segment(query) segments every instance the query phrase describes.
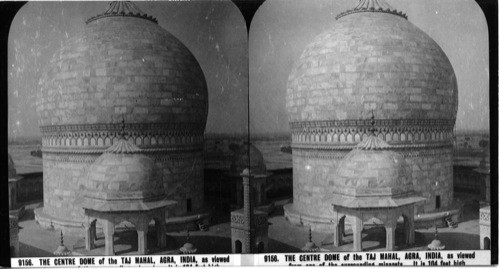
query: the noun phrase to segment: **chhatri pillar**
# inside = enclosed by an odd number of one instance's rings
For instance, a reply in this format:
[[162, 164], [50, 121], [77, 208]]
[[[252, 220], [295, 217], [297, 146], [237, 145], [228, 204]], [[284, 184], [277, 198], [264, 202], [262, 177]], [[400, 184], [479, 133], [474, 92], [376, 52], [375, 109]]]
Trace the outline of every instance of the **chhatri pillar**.
[[103, 229], [105, 237], [105, 253], [103, 253], [107, 256], [111, 256], [115, 255], [114, 248], [114, 240], [115, 226], [113, 222], [109, 220], [105, 219], [104, 221], [103, 219]]
[[351, 225], [353, 233], [353, 251], [363, 251], [362, 244], [362, 240], [363, 222], [360, 216], [355, 215], [351, 217]]

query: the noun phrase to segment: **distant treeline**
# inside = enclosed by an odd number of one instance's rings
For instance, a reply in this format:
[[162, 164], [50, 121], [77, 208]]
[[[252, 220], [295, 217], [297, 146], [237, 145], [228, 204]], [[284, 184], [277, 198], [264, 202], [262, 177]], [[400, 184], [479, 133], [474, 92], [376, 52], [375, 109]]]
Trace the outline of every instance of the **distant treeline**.
[[489, 130], [456, 130], [455, 133], [456, 136], [488, 136], [489, 138], [490, 132]]
[[[262, 133], [258, 134], [250, 134], [250, 140], [266, 141], [283, 140], [291, 140], [291, 134], [289, 133]], [[241, 139], [245, 140], [249, 138], [247, 134], [230, 134], [210, 133], [206, 133], [205, 135], [205, 139]]]
[[8, 140], [8, 144], [11, 145], [38, 145], [36, 144], [41, 145], [42, 141], [41, 137], [16, 137], [18, 138], [9, 137]]

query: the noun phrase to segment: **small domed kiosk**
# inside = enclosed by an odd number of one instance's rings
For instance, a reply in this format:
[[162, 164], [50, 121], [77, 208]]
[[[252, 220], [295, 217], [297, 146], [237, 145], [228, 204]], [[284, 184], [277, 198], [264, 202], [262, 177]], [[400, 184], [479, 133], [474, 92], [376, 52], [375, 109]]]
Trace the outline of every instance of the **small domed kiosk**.
[[376, 218], [383, 222], [386, 230], [386, 248], [391, 251], [395, 249], [395, 232], [398, 219], [403, 216], [404, 222], [405, 244], [414, 244], [414, 204], [425, 200], [425, 198], [416, 196], [414, 192], [412, 180], [408, 165], [402, 155], [388, 149], [389, 145], [373, 134], [360, 143], [341, 161], [330, 185], [331, 194], [327, 202], [333, 206], [334, 245], [339, 247], [342, 243], [342, 236], [344, 231], [345, 219], [347, 218], [351, 225], [353, 233], [353, 251], [362, 251], [362, 239], [363, 221]]
[[96, 232], [96, 221], [101, 222], [104, 230], [105, 238], [105, 255], [114, 255], [114, 245], [113, 238], [115, 231], [115, 225], [127, 220], [136, 227], [138, 234], [138, 254], [147, 254], [147, 234], [150, 221], [154, 219], [157, 236], [157, 243], [160, 248], [166, 246], [165, 221], [167, 208], [176, 204], [176, 202], [167, 200], [163, 183], [161, 170], [156, 165], [152, 159], [142, 154], [139, 148], [122, 137], [117, 143], [109, 148], [90, 166], [84, 193], [84, 199], [81, 205], [85, 213], [85, 241], [87, 250], [94, 248], [94, 240]]
[[231, 193], [235, 196], [236, 205], [240, 207], [243, 206], [243, 188], [241, 172], [248, 168], [250, 169], [255, 176], [252, 182], [253, 193], [252, 195], [254, 203], [256, 207], [262, 206], [267, 204], [266, 187], [267, 189], [267, 179], [272, 173], [268, 172], [265, 163], [263, 156], [260, 150], [251, 143], [246, 142], [238, 148], [235, 154], [228, 173], [227, 174], [230, 178], [234, 180], [236, 191]]

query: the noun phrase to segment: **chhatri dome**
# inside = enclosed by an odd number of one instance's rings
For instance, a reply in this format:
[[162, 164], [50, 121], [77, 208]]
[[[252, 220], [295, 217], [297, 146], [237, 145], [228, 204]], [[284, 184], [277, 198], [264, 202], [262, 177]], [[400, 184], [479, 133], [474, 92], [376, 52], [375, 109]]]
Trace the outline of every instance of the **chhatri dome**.
[[233, 202], [235, 201], [237, 206], [243, 206], [244, 201], [243, 196], [244, 187], [242, 183], [242, 174], [244, 171], [251, 172], [253, 179], [252, 181], [253, 195], [255, 206], [263, 206], [268, 204], [266, 192], [267, 186], [267, 179], [272, 173], [268, 172], [266, 167], [264, 158], [261, 151], [252, 144], [247, 141], [241, 145], [234, 155], [227, 175], [231, 178], [235, 179], [235, 186], [231, 193]]
[[[292, 135], [294, 195], [293, 204], [285, 205], [285, 214], [291, 222], [312, 225], [313, 229], [329, 230], [328, 220], [329, 205], [321, 204], [321, 198], [331, 191], [329, 187], [337, 167], [342, 160], [357, 144], [370, 136], [371, 123], [368, 118], [374, 111], [376, 116], [374, 135], [386, 142], [391, 149], [397, 150], [408, 164], [415, 189], [426, 198], [426, 202], [416, 207], [419, 213], [449, 210], [453, 205], [452, 139], [458, 104], [457, 81], [451, 64], [444, 52], [434, 40], [408, 20], [406, 14], [392, 7], [385, 0], [353, 0], [353, 8], [340, 13], [335, 19], [335, 23], [312, 40], [305, 47], [299, 59], [295, 63], [288, 78], [286, 103]], [[379, 180], [363, 182], [378, 185], [390, 182]], [[350, 186], [353, 193], [356, 186]]]
[[263, 175], [267, 174], [267, 170], [263, 156], [260, 150], [251, 143], [247, 142], [241, 145], [234, 155], [233, 159], [230, 166], [230, 174], [234, 176], [239, 178], [244, 169], [248, 168], [252, 171], [254, 175]]
[[143, 211], [163, 207], [174, 203], [170, 201], [165, 200], [166, 196], [162, 176], [162, 172], [156, 165], [154, 160], [140, 153], [140, 149], [129, 141], [122, 139], [109, 148], [90, 166], [87, 180], [85, 188], [84, 202], [81, 207], [103, 212], [110, 212]]
[[389, 149], [389, 145], [384, 141], [377, 137], [370, 135], [367, 139], [361, 142], [339, 163], [335, 177], [330, 183], [335, 203], [342, 206], [352, 208], [373, 208], [396, 207], [409, 202], [415, 202], [421, 199], [413, 200], [414, 192], [413, 185], [409, 168], [407, 163], [402, 155]]
[[[84, 220], [84, 210], [75, 202], [83, 198], [82, 190], [89, 167], [105, 150], [119, 141], [121, 130], [120, 123], [123, 117], [127, 123], [124, 130], [128, 141], [142, 149], [143, 154], [153, 159], [163, 173], [163, 184], [167, 191], [168, 198], [179, 203], [169, 210], [169, 216], [176, 216], [180, 222], [194, 215], [206, 216], [203, 205], [203, 141], [208, 109], [207, 85], [201, 67], [189, 49], [170, 33], [158, 25], [157, 20], [139, 9], [136, 5], [127, 1], [114, 1], [101, 13], [88, 19], [83, 30], [67, 40], [55, 53], [40, 79], [37, 103], [42, 140], [44, 176], [44, 207], [35, 210], [35, 217], [42, 226], [49, 226], [52, 221], [56, 227], [81, 234], [81, 226]], [[117, 181], [108, 188], [124, 188]]]

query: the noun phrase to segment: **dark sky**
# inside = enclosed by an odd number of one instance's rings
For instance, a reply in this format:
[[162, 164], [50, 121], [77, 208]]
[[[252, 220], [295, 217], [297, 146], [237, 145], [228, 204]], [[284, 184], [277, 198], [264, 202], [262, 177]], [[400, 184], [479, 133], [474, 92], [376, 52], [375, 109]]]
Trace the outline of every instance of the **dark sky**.
[[[300, 56], [304, 47], [328, 27], [334, 27], [336, 15], [355, 6], [356, 0], [269, 0], [264, 2], [255, 15], [250, 28], [249, 44], [250, 114], [250, 129], [252, 133], [281, 132], [288, 132], [288, 120], [285, 107], [286, 83], [293, 64]], [[459, 105], [456, 126], [458, 130], [489, 130], [489, 88], [488, 35], [486, 21], [480, 7], [472, 0], [386, 0], [391, 6], [407, 14], [409, 21], [424, 31], [438, 43], [449, 58], [457, 77], [459, 96]]]
[[[248, 73], [248, 52], [247, 31], [244, 19], [236, 6], [230, 1], [174, 1], [170, 2], [134, 2], [142, 11], [157, 18], [159, 25], [174, 35], [190, 49], [200, 64], [207, 80], [209, 96], [209, 111], [206, 132], [219, 133], [247, 133]], [[9, 90], [8, 94], [9, 110], [9, 137], [40, 135], [35, 106], [35, 98], [39, 79], [44, 67], [57, 49], [61, 47], [65, 40], [73, 36], [83, 29], [85, 20], [104, 11], [110, 2], [29, 2], [20, 9], [12, 23], [9, 38], [9, 72], [8, 76]]]

